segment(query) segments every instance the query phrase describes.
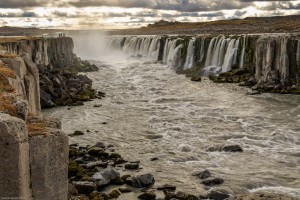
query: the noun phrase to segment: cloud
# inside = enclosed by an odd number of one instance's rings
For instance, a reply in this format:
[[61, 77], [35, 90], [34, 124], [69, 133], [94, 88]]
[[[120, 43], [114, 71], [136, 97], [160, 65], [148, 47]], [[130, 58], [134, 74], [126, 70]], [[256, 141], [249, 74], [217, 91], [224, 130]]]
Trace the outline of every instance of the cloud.
[[86, 28], [91, 27], [119, 27], [121, 28], [143, 26], [162, 19], [173, 21], [178, 21], [197, 22], [201, 21], [238, 18], [242, 18], [254, 16], [266, 16], [283, 15], [300, 14], [300, 1], [281, 1], [267, 0], [263, 1], [247, 0], [0, 0], [0, 18], [2, 24], [25, 26], [52, 27], [67, 28], [82, 27]]
[[47, 5], [47, 1], [45, 0], [1, 0], [0, 3], [0, 8], [19, 8], [32, 7], [43, 6]]

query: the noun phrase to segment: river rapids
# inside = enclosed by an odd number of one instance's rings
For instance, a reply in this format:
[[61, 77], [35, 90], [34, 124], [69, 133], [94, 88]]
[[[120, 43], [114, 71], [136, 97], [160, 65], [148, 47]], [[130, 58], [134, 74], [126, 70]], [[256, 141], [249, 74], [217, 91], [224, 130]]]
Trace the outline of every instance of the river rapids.
[[[192, 176], [193, 172], [207, 169], [212, 172], [214, 176], [224, 179], [223, 187], [228, 188], [236, 194], [259, 191], [283, 192], [299, 198], [300, 194], [300, 96], [273, 94], [265, 94], [252, 96], [246, 95], [247, 89], [239, 87], [235, 84], [215, 84], [206, 77], [200, 83], [191, 81], [183, 75], [179, 75], [167, 65], [148, 61], [142, 58], [131, 57], [118, 53], [112, 53], [93, 61], [101, 70], [87, 74], [93, 81], [94, 89], [106, 92], [106, 98], [89, 102], [82, 106], [72, 108], [62, 107], [44, 111], [45, 115], [60, 118], [65, 132], [70, 134], [76, 130], [91, 131], [82, 136], [70, 138], [70, 144], [77, 143], [81, 145], [92, 145], [99, 141], [114, 145], [117, 151], [121, 153], [127, 160], [141, 160], [141, 173], [152, 173], [156, 180], [156, 184], [171, 183], [177, 185], [179, 190], [192, 193], [205, 190], [199, 178]], [[239, 144], [243, 149], [243, 153], [207, 152], [205, 148], [219, 144]], [[100, 103], [102, 107], [93, 107]], [[159, 158], [155, 161], [151, 161], [152, 158]]]

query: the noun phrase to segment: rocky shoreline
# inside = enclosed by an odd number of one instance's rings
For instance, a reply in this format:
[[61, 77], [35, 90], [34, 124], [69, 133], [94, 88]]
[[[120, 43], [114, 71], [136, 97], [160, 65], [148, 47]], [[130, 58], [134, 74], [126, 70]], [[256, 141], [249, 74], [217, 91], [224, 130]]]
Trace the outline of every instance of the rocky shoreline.
[[[69, 146], [69, 165], [68, 169], [69, 185], [69, 194], [68, 199], [73, 200], [77, 199], [84, 200], [97, 200], [130, 199], [123, 196], [131, 192], [131, 198], [145, 200], [198, 200], [203, 199], [226, 200], [246, 200], [250, 199], [261, 200], [296, 200], [298, 199], [287, 195], [262, 192], [257, 192], [249, 194], [234, 194], [231, 190], [220, 187], [226, 180], [217, 177], [209, 171], [205, 169], [201, 171], [193, 173], [190, 175], [198, 177], [206, 192], [199, 193], [195, 190], [195, 194], [190, 194], [183, 192], [172, 183], [169, 183], [167, 179], [164, 185], [156, 185], [154, 176], [150, 173], [140, 173], [141, 167], [140, 161], [127, 161], [120, 154], [116, 152], [116, 148], [112, 145], [101, 142], [97, 142], [94, 146], [81, 146], [78, 144], [73, 144]], [[229, 153], [234, 153], [243, 152], [242, 148], [238, 145], [222, 145], [208, 148], [207, 151], [221, 151]], [[77, 131], [71, 136], [76, 136], [84, 134], [82, 131]], [[152, 158], [151, 161], [156, 162], [159, 158]]]

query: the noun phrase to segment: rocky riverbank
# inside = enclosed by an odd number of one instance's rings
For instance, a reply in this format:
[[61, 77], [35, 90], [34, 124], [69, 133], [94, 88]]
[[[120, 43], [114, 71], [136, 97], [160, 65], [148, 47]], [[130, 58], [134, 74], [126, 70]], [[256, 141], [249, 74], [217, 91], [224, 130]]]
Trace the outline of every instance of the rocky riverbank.
[[[164, 185], [156, 185], [154, 176], [150, 173], [140, 173], [141, 167], [140, 161], [127, 161], [118, 153], [113, 145], [105, 144], [101, 141], [92, 146], [80, 146], [76, 143], [69, 146], [69, 165], [68, 169], [69, 185], [69, 199], [74, 200], [78, 199], [85, 200], [101, 200], [124, 199], [159, 200], [198, 200], [203, 199], [226, 200], [247, 200], [251, 199], [260, 200], [278, 200], [282, 199], [289, 200], [297, 200], [297, 198], [290, 197], [287, 195], [257, 192], [249, 194], [235, 194], [229, 189], [220, 187], [226, 180], [217, 177], [209, 171], [205, 169], [191, 174], [191, 176], [195, 176], [199, 178], [199, 184], [202, 184], [206, 192], [190, 194], [183, 192], [172, 183], [169, 183], [167, 179]], [[221, 151], [229, 153], [235, 153], [243, 151], [241, 147], [237, 145], [225, 145], [221, 146], [208, 147], [207, 151]], [[72, 136], [85, 134], [82, 131], [76, 131]], [[160, 158], [152, 158], [151, 161], [156, 162]], [[130, 198], [126, 197], [127, 193], [132, 193]], [[81, 132], [82, 134], [77, 134]]]
[[40, 94], [41, 108], [48, 108], [56, 106], [75, 105], [81, 105], [83, 101], [87, 101], [96, 97], [96, 93], [92, 88], [92, 81], [87, 76], [78, 74], [80, 72], [85, 72], [96, 71], [99, 69], [95, 66], [86, 61], [83, 61], [73, 53], [74, 45], [73, 40], [67, 37], [61, 38], [20, 38], [17, 37], [13, 38], [6, 38], [2, 40], [0, 38], [0, 44], [9, 52], [19, 57], [18, 59], [6, 58], [1, 59], [12, 68], [18, 69], [21, 62], [25, 62], [26, 66], [37, 67], [39, 75]]

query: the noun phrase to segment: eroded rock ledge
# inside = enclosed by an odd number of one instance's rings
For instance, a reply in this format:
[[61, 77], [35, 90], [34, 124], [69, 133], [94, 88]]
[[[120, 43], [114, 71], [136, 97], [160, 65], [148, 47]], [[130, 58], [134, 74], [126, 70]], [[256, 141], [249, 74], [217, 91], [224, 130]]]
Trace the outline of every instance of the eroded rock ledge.
[[[95, 92], [92, 88], [92, 82], [86, 75], [78, 75], [78, 72], [87, 71], [94, 71], [99, 69], [95, 66], [90, 64], [89, 62], [83, 61], [73, 53], [74, 45], [72, 38], [64, 37], [62, 38], [31, 38], [18, 40], [18, 38], [14, 38], [3, 41], [0, 40], [1, 45], [5, 47], [7, 51], [18, 56], [18, 58], [6, 58], [2, 60], [10, 66], [10, 67], [17, 70], [26, 67], [30, 73], [34, 73], [25, 83], [36, 81], [40, 83], [40, 96], [42, 108], [47, 108], [55, 106], [76, 104], [79, 101], [85, 101], [94, 98]], [[19, 73], [23, 79], [23, 73]], [[39, 79], [37, 79], [37, 73], [39, 73]], [[35, 94], [39, 93], [36, 90]], [[28, 78], [27, 74], [25, 78]]]

